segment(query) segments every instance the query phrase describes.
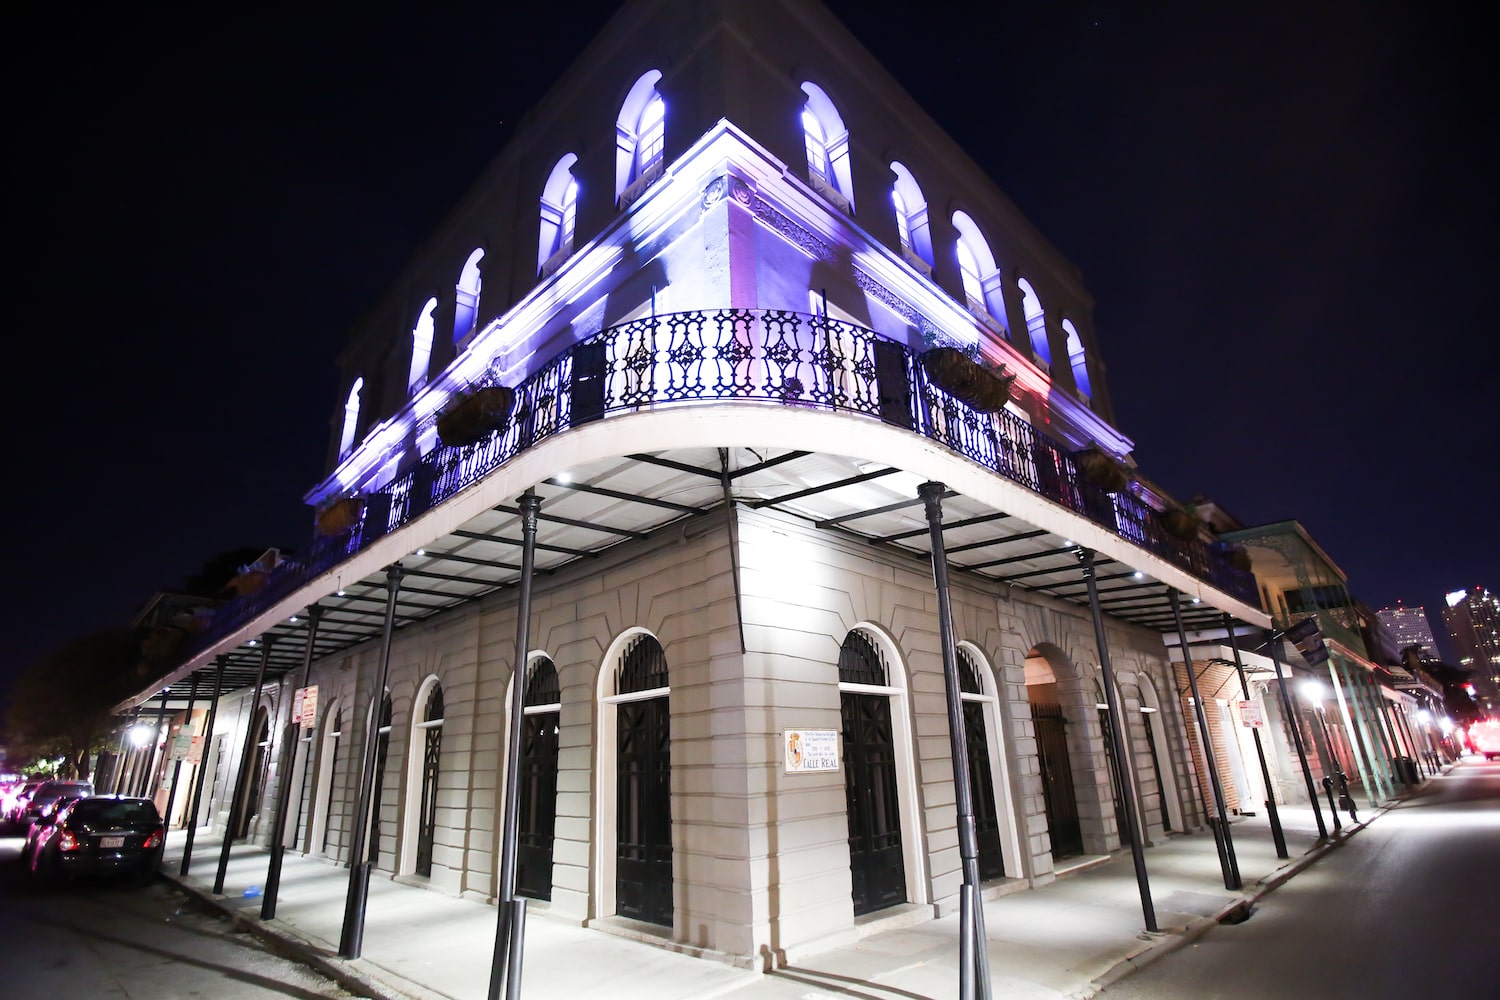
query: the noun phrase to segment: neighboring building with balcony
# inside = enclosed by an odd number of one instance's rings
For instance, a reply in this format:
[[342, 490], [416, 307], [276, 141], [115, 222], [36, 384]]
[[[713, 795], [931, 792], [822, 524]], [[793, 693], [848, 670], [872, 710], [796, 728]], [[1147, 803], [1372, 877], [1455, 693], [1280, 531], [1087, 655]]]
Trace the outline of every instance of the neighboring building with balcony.
[[[955, 910], [960, 873], [931, 540], [919, 487], [939, 482], [983, 877], [1032, 884], [1122, 845], [1120, 803], [1133, 793], [1148, 840], [1202, 824], [1164, 632], [1178, 597], [1193, 630], [1232, 618], [1265, 627], [1254, 582], [1201, 538], [1173, 536], [1149, 500], [1117, 476], [1133, 445], [1117, 428], [1082, 278], [819, 3], [640, 0], [626, 4], [547, 97], [373, 310], [344, 351], [327, 477], [305, 496], [315, 506], [354, 496], [356, 515], [218, 614], [213, 629], [169, 679], [175, 704], [193, 676], [223, 659], [234, 724], [253, 726], [251, 777], [224, 781], [200, 814], [221, 823], [234, 787], [260, 811], [242, 830], [267, 838], [281, 713], [274, 694], [299, 685], [309, 605], [322, 608], [310, 675], [320, 691], [317, 724], [291, 772], [300, 849], [347, 861], [363, 740], [378, 732], [372, 856], [380, 872], [493, 900], [509, 693], [524, 685], [519, 887], [550, 915], [752, 966], [848, 940], [885, 918], [920, 919]], [[523, 529], [518, 496], [542, 498], [526, 662], [514, 664]], [[506, 401], [495, 429], [465, 444], [440, 439], [439, 424], [486, 388]], [[1083, 561], [1092, 558], [1123, 720], [1108, 710]], [[795, 733], [834, 740], [837, 770], [801, 769]], [[386, 690], [376, 691], [385, 613], [396, 626]], [[262, 662], [273, 683], [257, 704], [246, 696]], [[241, 745], [224, 721], [215, 748]], [[1110, 732], [1122, 733], [1127, 761], [1111, 753]]]

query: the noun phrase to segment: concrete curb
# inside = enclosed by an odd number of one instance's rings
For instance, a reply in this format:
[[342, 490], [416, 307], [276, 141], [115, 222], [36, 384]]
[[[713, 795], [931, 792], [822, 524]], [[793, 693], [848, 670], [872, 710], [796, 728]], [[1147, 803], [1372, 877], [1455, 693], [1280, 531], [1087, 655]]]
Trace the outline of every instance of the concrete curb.
[[1167, 932], [1160, 940], [1141, 951], [1123, 958], [1102, 974], [1092, 979], [1086, 986], [1067, 995], [1074, 1000], [1092, 1000], [1103, 990], [1140, 969], [1194, 942], [1238, 911], [1249, 911], [1262, 899], [1339, 847], [1382, 815], [1421, 790], [1421, 787], [1380, 804], [1360, 822], [1345, 826], [1337, 836], [1333, 835], [1259, 881], [1254, 891], [1241, 890], [1240, 897], [1222, 907], [1211, 916], [1196, 919], [1180, 932]]
[[[169, 884], [230, 921], [232, 926], [249, 934], [280, 956], [305, 965], [335, 982], [346, 991], [366, 1000], [452, 1000], [445, 996], [404, 980], [399, 986], [385, 982], [355, 964], [371, 965], [363, 960], [349, 960], [329, 955], [319, 946], [278, 921], [264, 922], [235, 906], [227, 896], [218, 895], [172, 873], [162, 871], [158, 874]], [[395, 976], [382, 968], [381, 973]]]

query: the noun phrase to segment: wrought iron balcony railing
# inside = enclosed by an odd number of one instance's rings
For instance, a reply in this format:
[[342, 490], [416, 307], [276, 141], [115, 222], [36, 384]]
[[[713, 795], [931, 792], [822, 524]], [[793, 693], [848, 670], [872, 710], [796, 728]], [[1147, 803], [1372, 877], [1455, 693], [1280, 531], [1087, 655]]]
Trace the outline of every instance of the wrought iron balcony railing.
[[746, 401], [856, 414], [918, 433], [1092, 521], [1255, 607], [1259, 605], [1253, 576], [1234, 567], [1201, 540], [1182, 540], [1165, 531], [1159, 513], [1127, 492], [1108, 493], [1080, 475], [1067, 448], [1009, 412], [981, 413], [929, 383], [918, 357], [904, 345], [853, 324], [780, 310], [729, 309], [666, 314], [610, 327], [562, 352], [517, 387], [510, 421], [476, 444], [459, 447], [439, 446], [382, 489], [367, 496], [362, 522], [344, 537], [315, 541], [306, 558], [283, 561], [262, 591], [220, 607], [199, 648], [210, 645], [304, 583], [491, 473], [521, 452], [558, 433], [619, 414], [679, 406]]

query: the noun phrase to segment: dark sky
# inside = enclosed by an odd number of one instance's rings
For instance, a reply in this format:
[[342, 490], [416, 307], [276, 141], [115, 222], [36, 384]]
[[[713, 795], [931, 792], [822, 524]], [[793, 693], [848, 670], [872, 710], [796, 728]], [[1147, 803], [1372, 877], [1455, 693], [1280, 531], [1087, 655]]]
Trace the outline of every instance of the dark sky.
[[[1497, 588], [1495, 342], [1479, 306], [1494, 282], [1496, 209], [1488, 134], [1495, 117], [1482, 30], [1457, 8], [1360, 2], [1269, 5], [837, 1], [829, 5], [991, 175], [1051, 241], [1084, 270], [1122, 430], [1134, 438], [1143, 470], [1182, 497], [1205, 491], [1247, 523], [1298, 517], [1349, 575], [1353, 592], [1376, 607], [1401, 599], [1435, 608], [1445, 590], [1478, 582]], [[212, 554], [240, 545], [299, 547], [311, 537], [301, 495], [320, 475], [343, 335], [509, 137], [511, 128], [615, 8], [616, 2], [490, 3], [327, 7], [288, 13], [147, 13], [35, 4], [5, 17], [5, 227], [12, 463], [0, 680], [75, 633], [130, 618], [155, 589], [174, 586]]]

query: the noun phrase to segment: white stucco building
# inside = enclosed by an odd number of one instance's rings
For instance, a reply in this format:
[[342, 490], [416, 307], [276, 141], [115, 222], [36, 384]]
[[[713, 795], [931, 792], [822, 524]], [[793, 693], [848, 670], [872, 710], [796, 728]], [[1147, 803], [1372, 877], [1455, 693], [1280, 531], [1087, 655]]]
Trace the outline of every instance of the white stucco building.
[[[322, 608], [311, 665], [318, 713], [292, 768], [291, 848], [347, 861], [364, 741], [382, 705], [371, 857], [378, 873], [484, 899], [496, 897], [509, 696], [515, 682], [521, 494], [541, 496], [526, 670], [518, 883], [537, 911], [667, 947], [757, 967], [848, 940], [888, 920], [922, 920], [952, 910], [961, 878], [939, 622], [921, 483], [944, 484], [943, 518], [982, 873], [994, 892], [1050, 880], [1060, 868], [1121, 847], [1121, 797], [1133, 792], [1147, 843], [1201, 822], [1163, 630], [1174, 627], [1167, 594], [1180, 594], [1190, 623], [1266, 623], [1252, 581], [1198, 539], [1171, 536], [1156, 509], [1108, 474], [1133, 446], [1113, 424], [1107, 379], [1082, 278], [830, 14], [811, 0], [631, 0], [551, 91], [373, 310], [342, 356], [326, 478], [306, 495], [312, 505], [357, 496], [360, 518], [272, 572], [264, 589], [229, 606], [170, 680], [173, 705], [227, 664], [203, 822], [226, 823], [247, 724], [258, 747], [244, 785], [250, 837], [270, 839], [287, 689], [300, 685], [309, 605]], [[515, 392], [500, 429], [462, 447], [439, 441], [436, 418], [486, 385]], [[1094, 555], [1121, 720], [1109, 712], [1079, 551]], [[1003, 365], [1011, 401], [994, 407], [944, 377], [945, 364], [980, 382]], [[386, 691], [377, 696], [389, 567], [400, 564]], [[789, 751], [833, 739], [837, 769], [796, 770]], [[1105, 731], [1119, 726], [1129, 783], [1117, 776]], [[250, 689], [268, 639], [267, 686], [254, 706]]]

